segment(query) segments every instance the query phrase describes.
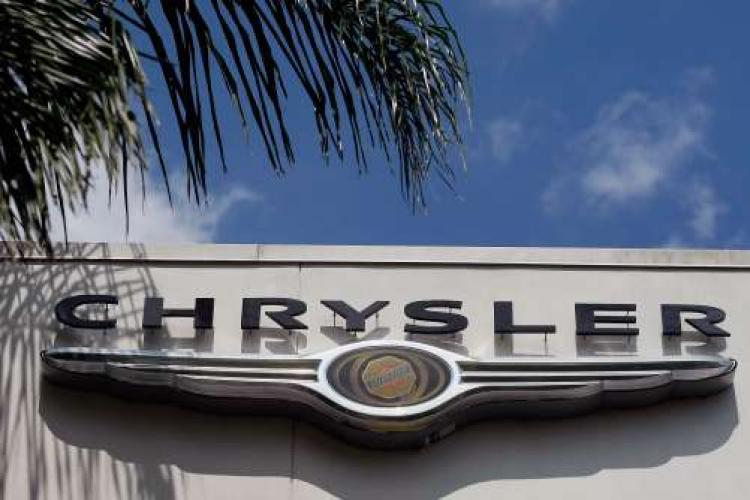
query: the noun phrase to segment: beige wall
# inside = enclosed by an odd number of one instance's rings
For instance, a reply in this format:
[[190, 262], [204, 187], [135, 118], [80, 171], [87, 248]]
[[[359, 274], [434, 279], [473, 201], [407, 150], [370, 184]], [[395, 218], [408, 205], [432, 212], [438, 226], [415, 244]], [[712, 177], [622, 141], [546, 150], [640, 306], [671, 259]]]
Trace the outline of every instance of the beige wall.
[[[8, 498], [269, 498], [273, 497], [430, 498], [438, 496], [504, 498], [676, 498], [750, 498], [750, 436], [740, 416], [750, 410], [750, 373], [744, 365], [750, 357], [750, 308], [750, 252], [689, 252], [612, 250], [264, 247], [254, 246], [162, 248], [99, 246], [74, 247], [56, 263], [32, 256], [27, 262], [0, 262], [2, 290], [0, 336], [0, 490]], [[144, 342], [139, 329], [143, 295], [165, 296], [167, 306], [186, 307], [198, 296], [216, 297], [214, 336], [192, 345], [220, 352], [314, 353], [353, 339], [332, 326], [331, 313], [318, 304], [321, 299], [343, 299], [361, 307], [376, 299], [392, 301], [361, 337], [403, 339], [403, 304], [416, 299], [462, 299], [471, 326], [445, 347], [483, 358], [522, 354], [570, 357], [592, 349], [622, 348], [617, 345], [576, 343], [573, 307], [576, 302], [630, 302], [638, 304], [637, 354], [660, 355], [663, 351], [659, 307], [660, 303], [694, 303], [721, 306], [729, 315], [723, 326], [733, 333], [725, 345], [684, 342], [682, 350], [722, 351], [740, 361], [734, 389], [708, 399], [671, 402], [648, 408], [602, 412], [572, 419], [551, 421], [496, 421], [465, 428], [442, 442], [421, 451], [381, 452], [354, 448], [307, 425], [282, 419], [211, 415], [165, 405], [139, 403], [52, 386], [39, 380], [39, 350], [51, 345], [98, 345], [138, 348]], [[274, 331], [243, 338], [240, 328], [241, 297], [273, 295], [305, 299], [310, 309], [303, 319], [311, 328], [289, 340]], [[76, 293], [111, 293], [121, 297], [116, 313], [120, 328], [117, 334], [80, 336], [61, 330], [52, 314], [55, 300]], [[538, 335], [496, 341], [492, 323], [492, 300], [513, 300], [518, 323], [555, 323], [559, 331], [545, 343]], [[191, 345], [190, 320], [169, 320], [169, 337], [163, 345]]]

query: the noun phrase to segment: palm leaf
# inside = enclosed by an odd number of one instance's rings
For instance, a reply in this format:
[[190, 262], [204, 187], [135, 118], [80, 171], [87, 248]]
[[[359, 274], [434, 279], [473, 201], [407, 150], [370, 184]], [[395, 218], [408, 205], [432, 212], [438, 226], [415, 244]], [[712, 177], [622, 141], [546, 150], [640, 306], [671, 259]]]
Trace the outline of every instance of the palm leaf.
[[144, 142], [153, 144], [169, 193], [170, 188], [154, 109], [149, 101], [144, 64], [154, 64], [167, 90], [184, 157], [188, 192], [198, 204], [205, 199], [207, 187], [207, 141], [215, 141], [223, 167], [227, 168], [216, 94], [225, 91], [234, 102], [237, 115], [249, 134], [257, 134], [271, 168], [280, 174], [296, 160], [284, 110], [289, 85], [297, 85], [310, 102], [322, 154], [344, 159], [345, 145], [350, 145], [356, 166], [365, 172], [370, 151], [381, 148], [397, 167], [404, 196], [415, 205], [424, 203], [424, 188], [432, 172], [450, 185], [454, 172], [448, 159], [451, 146], [462, 143], [457, 108], [464, 99], [467, 70], [457, 37], [438, 0], [88, 0], [24, 1], [0, 0], [0, 213], [0, 230], [4, 239], [29, 239], [49, 244], [49, 203], [56, 203], [64, 213], [84, 209], [93, 165], [104, 164], [111, 186], [127, 188], [128, 169], [145, 170]]

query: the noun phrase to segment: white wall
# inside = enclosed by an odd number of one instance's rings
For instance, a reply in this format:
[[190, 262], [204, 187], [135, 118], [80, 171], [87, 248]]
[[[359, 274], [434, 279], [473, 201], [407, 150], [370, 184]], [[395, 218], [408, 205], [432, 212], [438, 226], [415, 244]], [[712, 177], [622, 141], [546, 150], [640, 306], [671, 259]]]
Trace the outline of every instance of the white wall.
[[[34, 255], [26, 262], [0, 262], [0, 490], [8, 498], [270, 498], [274, 497], [431, 498], [438, 496], [504, 498], [676, 498], [750, 498], [750, 436], [739, 415], [750, 411], [750, 340], [746, 334], [750, 323], [750, 252], [699, 252], [590, 250], [267, 247], [112, 248], [101, 246], [76, 247], [53, 263]], [[733, 335], [724, 345], [709, 346], [739, 360], [734, 389], [707, 399], [671, 402], [647, 408], [601, 412], [562, 421], [492, 421], [469, 427], [430, 448], [418, 451], [383, 452], [354, 448], [307, 425], [280, 418], [212, 415], [166, 405], [135, 402], [53, 386], [39, 379], [39, 350], [51, 345], [81, 344], [137, 347], [143, 340], [139, 331], [143, 295], [165, 296], [167, 306], [187, 307], [198, 296], [216, 297], [214, 337], [203, 343], [218, 352], [316, 352], [334, 346], [347, 335], [331, 328], [331, 313], [318, 304], [321, 299], [343, 299], [361, 307], [375, 300], [391, 300], [376, 325], [368, 321], [369, 337], [403, 339], [403, 304], [416, 299], [462, 299], [471, 326], [449, 347], [479, 357], [514, 354], [573, 356], [585, 346], [576, 343], [573, 305], [577, 302], [630, 302], [638, 304], [637, 353], [658, 355], [663, 351], [659, 307], [661, 303], [713, 304], [727, 311], [725, 326]], [[289, 342], [272, 331], [265, 338], [243, 338], [240, 328], [241, 297], [271, 295], [302, 298], [310, 308], [304, 319], [311, 329]], [[55, 300], [76, 293], [111, 293], [119, 296], [119, 334], [82, 339], [63, 332], [52, 315]], [[492, 300], [513, 300], [518, 323], [557, 324], [558, 332], [545, 344], [538, 335], [495, 341], [492, 324]], [[169, 320], [169, 335], [188, 343], [192, 333], [190, 320]]]

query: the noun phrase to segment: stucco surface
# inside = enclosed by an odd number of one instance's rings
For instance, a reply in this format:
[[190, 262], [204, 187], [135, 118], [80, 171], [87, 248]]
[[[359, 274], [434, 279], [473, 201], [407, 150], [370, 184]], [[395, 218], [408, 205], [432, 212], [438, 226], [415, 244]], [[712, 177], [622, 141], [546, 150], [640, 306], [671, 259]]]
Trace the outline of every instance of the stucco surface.
[[[31, 251], [23, 261], [7, 259], [0, 261], [0, 493], [9, 499], [194, 498], [519, 498], [634, 499], [750, 498], [750, 434], [742, 419], [750, 410], [750, 337], [746, 334], [750, 326], [750, 252], [616, 250], [259, 246], [162, 247], [82, 245], [52, 260]], [[733, 334], [724, 344], [687, 340], [675, 347], [686, 352], [722, 352], [740, 361], [734, 388], [711, 398], [670, 402], [647, 408], [601, 412], [565, 420], [490, 421], [463, 429], [438, 444], [419, 451], [382, 452], [353, 447], [306, 424], [280, 418], [215, 415], [163, 404], [145, 403], [53, 386], [40, 379], [39, 350], [51, 345], [91, 345], [140, 348], [146, 341], [139, 327], [145, 295], [165, 297], [167, 306], [188, 307], [196, 297], [215, 297], [215, 328], [210, 335], [195, 339], [189, 320], [171, 319], [159, 346], [263, 355], [312, 353], [355, 340], [342, 330], [319, 300], [340, 298], [360, 307], [378, 299], [392, 302], [359, 338], [405, 339], [403, 305], [417, 299], [460, 299], [471, 324], [461, 335], [443, 342], [441, 347], [483, 358], [515, 355], [570, 357], [594, 351], [609, 355], [659, 355], [664, 352], [659, 307], [663, 303], [713, 304], [728, 312], [724, 327]], [[575, 337], [574, 306], [576, 302], [636, 303], [640, 336], [629, 346], [616, 341], [583, 343]], [[57, 299], [79, 293], [115, 294], [120, 298], [117, 333], [81, 335], [60, 328], [52, 312]], [[240, 328], [241, 298], [255, 296], [286, 296], [306, 300], [309, 330], [292, 335], [270, 328], [247, 335]], [[545, 342], [538, 335], [495, 339], [492, 321], [492, 300], [513, 300], [518, 323], [556, 324], [558, 331]]]

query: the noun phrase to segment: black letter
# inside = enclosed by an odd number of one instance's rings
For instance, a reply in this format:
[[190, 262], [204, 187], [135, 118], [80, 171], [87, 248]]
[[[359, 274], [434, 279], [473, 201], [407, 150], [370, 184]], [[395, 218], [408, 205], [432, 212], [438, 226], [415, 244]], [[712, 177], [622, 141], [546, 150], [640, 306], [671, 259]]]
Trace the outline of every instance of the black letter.
[[415, 334], [454, 334], [468, 327], [468, 322], [467, 318], [459, 314], [445, 312], [431, 311], [430, 308], [440, 308], [459, 309], [463, 306], [461, 301], [438, 300], [431, 300], [427, 301], [417, 301], [406, 305], [404, 311], [405, 315], [411, 319], [426, 321], [443, 323], [445, 326], [429, 326], [405, 324], [405, 332]]
[[663, 334], [667, 336], [678, 336], [682, 334], [681, 323], [681, 313], [685, 312], [703, 314], [705, 318], [686, 318], [685, 321], [704, 335], [708, 337], [729, 337], [730, 333], [714, 325], [720, 323], [725, 319], [726, 315], [724, 311], [716, 307], [699, 305], [669, 304], [661, 305], [663, 328]]
[[283, 328], [287, 330], [307, 329], [309, 327], [293, 317], [306, 313], [307, 307], [305, 303], [298, 300], [286, 298], [247, 298], [243, 300], [241, 327], [244, 330], [252, 330], [260, 328], [260, 316], [262, 306], [282, 306], [286, 308], [284, 311], [267, 311], [266, 315]]
[[88, 329], [104, 329], [116, 327], [116, 319], [102, 320], [96, 320], [82, 319], [75, 314], [75, 310], [80, 306], [86, 304], [118, 304], [117, 297], [110, 295], [78, 295], [63, 299], [55, 306], [55, 315], [57, 320], [65, 325], [75, 328]]
[[194, 328], [199, 329], [207, 329], [213, 327], [214, 298], [199, 298], [195, 299], [195, 305], [194, 309], [180, 309], [176, 308], [164, 309], [164, 298], [147, 297], [144, 302], [144, 311], [142, 324], [143, 328], [162, 328], [162, 317], [194, 317]]
[[636, 304], [576, 304], [575, 307], [577, 330], [577, 335], [622, 335], [633, 336], [639, 334], [639, 328], [597, 327], [597, 323], [634, 324], [636, 320], [635, 316], [611, 315], [606, 315], [598, 316], [595, 312], [602, 311], [632, 312], [636, 310]]
[[345, 321], [345, 327], [346, 331], [364, 331], [366, 319], [380, 311], [390, 303], [387, 301], [378, 301], [373, 303], [362, 311], [358, 311], [343, 301], [328, 300], [324, 300], [320, 302], [335, 313], [343, 317]]
[[556, 329], [554, 325], [513, 325], [513, 306], [511, 301], [496, 301], [494, 304], [494, 312], [495, 326], [494, 330], [496, 334], [528, 333], [529, 334], [544, 334], [555, 333]]

